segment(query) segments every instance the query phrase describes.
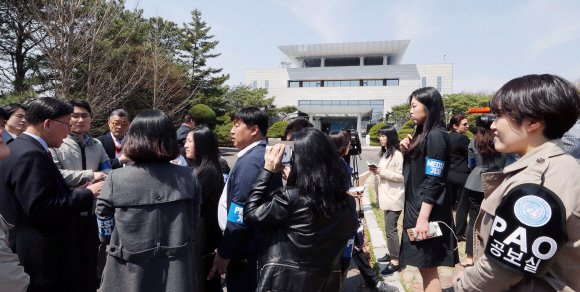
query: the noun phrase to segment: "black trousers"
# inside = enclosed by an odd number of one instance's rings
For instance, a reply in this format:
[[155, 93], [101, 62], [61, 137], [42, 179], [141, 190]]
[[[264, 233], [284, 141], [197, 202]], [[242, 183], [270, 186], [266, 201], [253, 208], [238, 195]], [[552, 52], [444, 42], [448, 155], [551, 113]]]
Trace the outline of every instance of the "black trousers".
[[77, 291], [95, 292], [97, 288], [97, 265], [100, 241], [98, 235], [98, 229], [96, 215], [90, 214], [87, 216], [79, 216], [78, 251], [79, 249], [79, 288]]
[[466, 188], [465, 193], [469, 199], [469, 225], [467, 229], [466, 240], [466, 254], [473, 256], [473, 231], [474, 225], [480, 210], [481, 203], [484, 198], [484, 193], [471, 190]]
[[453, 199], [452, 204], [453, 205], [457, 199], [457, 208], [455, 224], [455, 233], [457, 237], [464, 236], [467, 228], [467, 218], [469, 206], [469, 201], [468, 196], [464, 196], [464, 189], [465, 183], [470, 173], [461, 173], [449, 172], [448, 177], [447, 185], [448, 189], [448, 195], [452, 196]]
[[355, 236], [355, 241], [353, 251], [352, 258], [356, 265], [361, 275], [365, 281], [367, 285], [371, 289], [376, 286], [379, 281], [379, 279], [376, 274], [374, 270], [371, 266], [362, 248], [363, 243], [360, 242], [358, 236]]
[[227, 291], [240, 292], [255, 292], [258, 282], [257, 283], [258, 271], [258, 252], [242, 256], [234, 256], [230, 261], [226, 281]]

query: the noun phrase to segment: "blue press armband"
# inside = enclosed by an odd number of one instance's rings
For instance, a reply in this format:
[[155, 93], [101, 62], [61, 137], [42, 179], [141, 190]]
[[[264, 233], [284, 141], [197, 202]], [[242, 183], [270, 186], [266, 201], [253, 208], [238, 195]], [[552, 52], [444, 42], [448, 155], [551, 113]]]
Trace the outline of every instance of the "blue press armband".
[[111, 165], [109, 161], [105, 161], [105, 162], [100, 163], [98, 167], [98, 169], [99, 171], [107, 169], [112, 169]]
[[342, 255], [341, 253], [341, 258], [350, 258], [352, 257], [352, 253], [354, 242], [354, 235], [352, 238], [351, 237], [347, 243], [347, 244], [343, 250]]
[[446, 162], [438, 160], [434, 159], [426, 158], [426, 163], [425, 174], [438, 177], [442, 177], [443, 174], [444, 164]]
[[247, 225], [243, 222], [243, 208], [245, 207], [236, 204], [232, 202], [230, 206], [230, 207], [228, 215], [227, 220], [231, 222], [243, 225]]
[[469, 167], [475, 167], [476, 165], [475, 158], [471, 157], [469, 158], [468, 159], [468, 163]]
[[110, 238], [114, 227], [115, 223], [114, 217], [106, 217], [102, 218], [98, 216], [97, 215], [98, 231], [100, 236], [106, 238]]
[[227, 173], [223, 173], [224, 183], [225, 185], [227, 183], [229, 176], [229, 174]]

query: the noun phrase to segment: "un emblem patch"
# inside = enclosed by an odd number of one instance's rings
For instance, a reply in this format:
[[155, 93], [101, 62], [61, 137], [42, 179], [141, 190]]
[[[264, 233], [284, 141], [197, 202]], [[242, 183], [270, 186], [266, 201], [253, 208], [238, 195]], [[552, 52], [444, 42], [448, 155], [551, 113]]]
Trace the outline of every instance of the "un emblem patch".
[[533, 227], [539, 227], [545, 225], [550, 219], [552, 215], [552, 211], [548, 203], [543, 199], [539, 197], [530, 195], [518, 199], [514, 206], [514, 213], [519, 221], [528, 226]]

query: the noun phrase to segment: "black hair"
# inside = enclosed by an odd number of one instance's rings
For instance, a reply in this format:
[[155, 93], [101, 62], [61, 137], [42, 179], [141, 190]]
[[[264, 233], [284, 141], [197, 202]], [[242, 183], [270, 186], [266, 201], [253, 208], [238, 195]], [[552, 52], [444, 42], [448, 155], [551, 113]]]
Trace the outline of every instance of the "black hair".
[[114, 116], [123, 117], [127, 117], [128, 120], [131, 120], [130, 115], [127, 110], [123, 109], [116, 109], [112, 111], [110, 115], [109, 120]]
[[430, 131], [439, 126], [445, 127], [444, 116], [444, 110], [442, 98], [439, 92], [434, 87], [426, 87], [415, 90], [409, 97], [408, 102], [410, 106], [414, 96], [423, 106], [426, 116], [424, 124], [416, 126], [416, 131], [414, 137], [413, 142], [408, 151], [406, 151], [405, 156], [414, 156], [423, 152], [426, 142], [426, 138]]
[[457, 114], [453, 116], [452, 117], [450, 120], [448, 125], [447, 126], [447, 131], [454, 131], [456, 130], [452, 127], [455, 126], [460, 126], [461, 121], [466, 118], [465, 116], [460, 114]]
[[34, 100], [30, 105], [26, 113], [25, 118], [29, 125], [36, 125], [42, 123], [47, 119], [54, 120], [59, 118], [63, 116], [69, 115], [73, 113], [73, 108], [66, 103], [60, 100], [54, 98], [48, 97], [45, 97]]
[[10, 117], [10, 115], [2, 108], [0, 108], [0, 118], [6, 120], [8, 120]]
[[184, 123], [188, 123], [192, 121], [193, 120], [193, 116], [191, 114], [187, 113], [182, 116], [181, 122]]
[[194, 154], [195, 158], [193, 161], [193, 166], [198, 173], [203, 169], [207, 167], [212, 167], [208, 164], [212, 164], [215, 169], [219, 171], [221, 168], [219, 160], [219, 150], [217, 142], [213, 132], [211, 130], [207, 125], [201, 125], [197, 126], [190, 130], [190, 133], [193, 133], [194, 150]]
[[127, 133], [123, 147], [123, 151], [125, 155], [135, 162], [152, 161], [157, 161], [168, 162], [178, 157], [180, 153], [176, 132], [174, 129], [172, 120], [164, 112], [157, 110], [146, 110], [137, 115], [131, 124]]
[[307, 128], [295, 133], [294, 138], [294, 159], [291, 165], [292, 169], [287, 180], [287, 187], [297, 189], [302, 199], [310, 208], [315, 216], [329, 216], [339, 210], [347, 203], [347, 188], [349, 184], [349, 179], [348, 174], [341, 160], [335, 153], [334, 147], [328, 136], [324, 133], [313, 128]]
[[12, 116], [12, 115], [16, 110], [21, 109], [28, 111], [28, 109], [29, 107], [23, 104], [19, 103], [12, 103], [5, 105], [3, 108], [3, 110], [7, 113], [8, 117]]
[[256, 107], [247, 107], [236, 110], [230, 119], [235, 123], [240, 121], [244, 123], [248, 128], [257, 125], [262, 135], [265, 136], [267, 135], [268, 127], [268, 117], [266, 113], [262, 110]]
[[83, 108], [87, 110], [90, 115], [92, 114], [91, 108], [88, 102], [82, 99], [74, 99], [68, 102], [68, 104], [74, 109], [75, 106]]
[[381, 145], [381, 150], [379, 154], [380, 157], [389, 158], [393, 155], [394, 155], [395, 151], [400, 150], [400, 148], [399, 143], [400, 143], [397, 132], [395, 128], [391, 126], [385, 126], [379, 129], [379, 137], [383, 135], [387, 137], [387, 145], [386, 147]]
[[339, 157], [343, 157], [345, 154], [347, 148], [349, 147], [350, 143], [350, 135], [347, 131], [343, 130], [339, 130], [341, 131], [333, 131], [328, 135], [331, 141], [335, 147], [335, 151], [338, 156]]
[[520, 125], [526, 117], [541, 121], [546, 125], [542, 135], [549, 139], [558, 139], [574, 125], [580, 114], [580, 96], [577, 90], [570, 82], [559, 76], [547, 74], [542, 75], [528, 75], [513, 79], [508, 82], [504, 85], [495, 93], [490, 102], [490, 106], [493, 112], [498, 114], [505, 115], [514, 120]]
[[287, 137], [288, 135], [292, 136], [297, 132], [305, 128], [312, 128], [313, 124], [308, 120], [304, 118], [297, 118], [293, 120], [286, 126], [286, 127], [284, 131], [284, 136]]

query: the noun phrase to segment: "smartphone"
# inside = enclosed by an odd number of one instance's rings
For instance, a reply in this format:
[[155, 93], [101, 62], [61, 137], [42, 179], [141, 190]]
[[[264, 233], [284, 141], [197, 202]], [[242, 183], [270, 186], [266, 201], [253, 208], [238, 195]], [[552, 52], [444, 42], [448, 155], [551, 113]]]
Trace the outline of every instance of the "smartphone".
[[369, 161], [366, 161], [366, 165], [370, 168], [377, 168], [378, 166], [376, 164], [368, 162]]
[[[280, 144], [285, 144], [284, 151], [284, 153], [281, 160], [281, 164], [284, 165], [290, 165], [290, 164], [292, 160], [292, 155], [294, 142], [292, 141], [283, 141], [285, 142]], [[275, 145], [266, 145], [266, 151], [270, 151], [268, 150], [274, 146]]]
[[[439, 222], [429, 222], [429, 237], [427, 238], [426, 239], [442, 236], [442, 232], [438, 223]], [[417, 241], [426, 240], [421, 238], [417, 238], [417, 235], [415, 231], [415, 228], [410, 228], [408, 229], [407, 230], [408, 236], [410, 241]]]

